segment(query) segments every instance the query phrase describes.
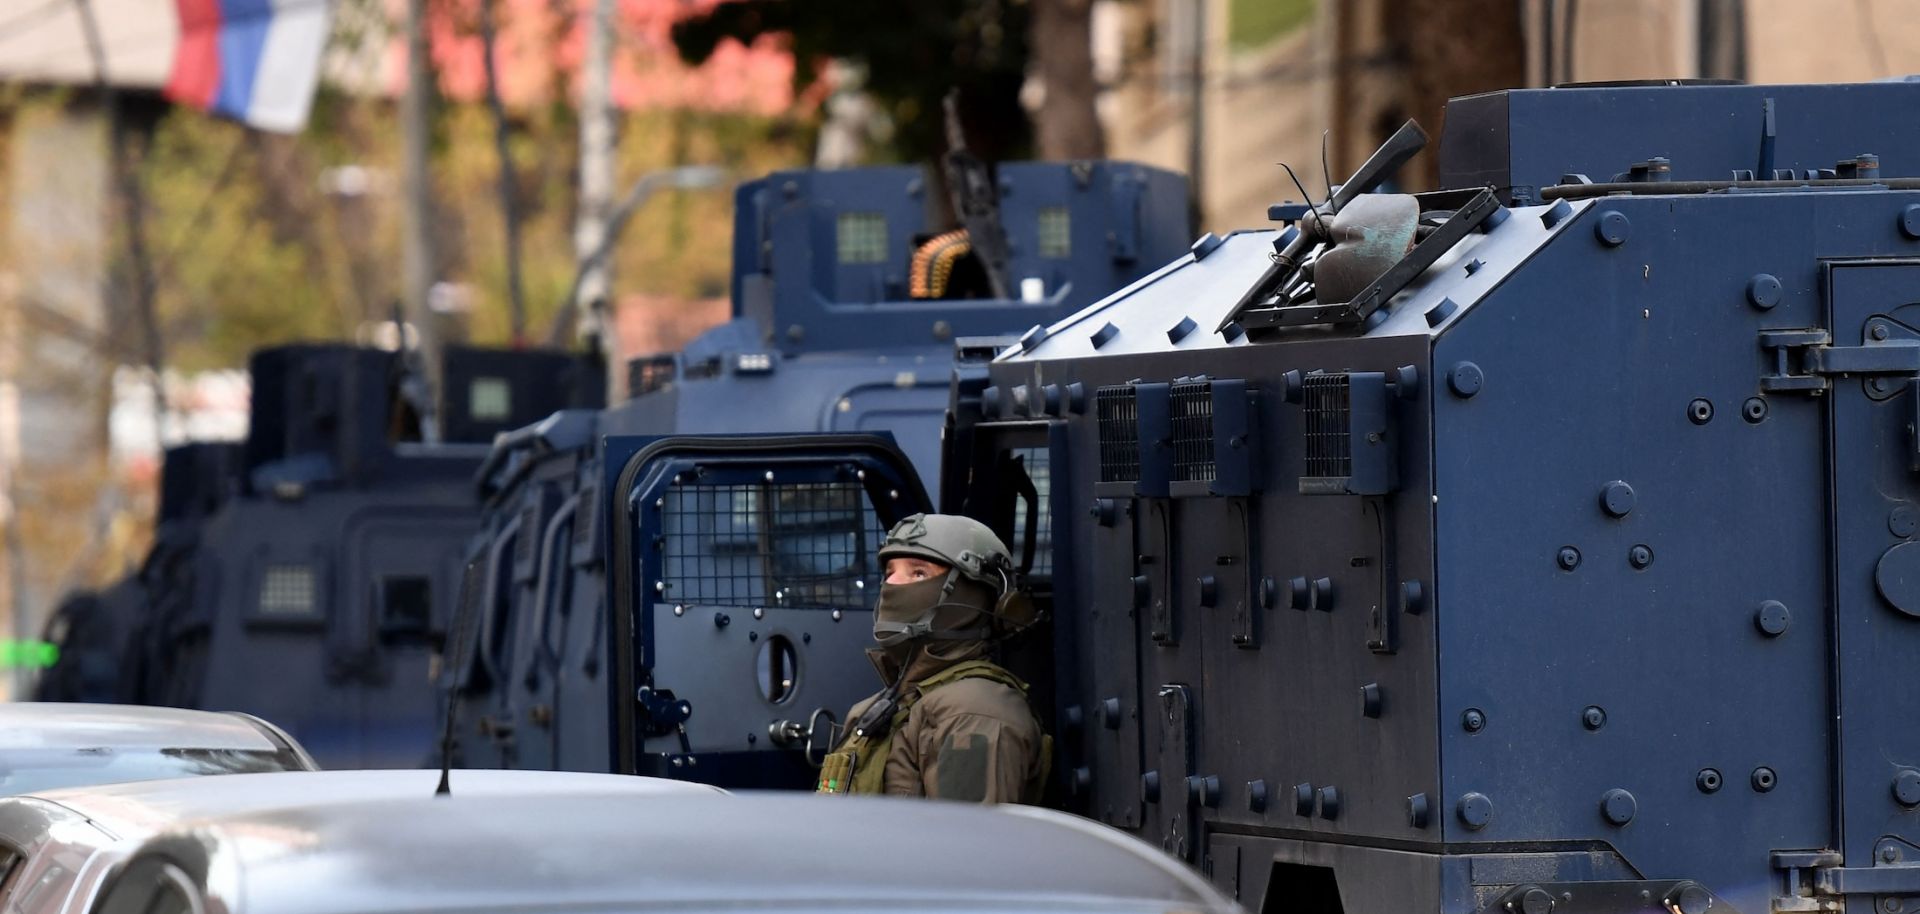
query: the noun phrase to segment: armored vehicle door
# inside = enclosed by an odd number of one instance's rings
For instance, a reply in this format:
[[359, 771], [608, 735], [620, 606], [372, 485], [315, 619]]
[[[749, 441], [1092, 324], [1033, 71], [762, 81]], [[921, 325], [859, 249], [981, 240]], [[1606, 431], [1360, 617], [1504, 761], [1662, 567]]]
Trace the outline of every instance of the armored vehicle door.
[[[1826, 271], [1830, 335], [1816, 331], [1804, 338], [1762, 337], [1792, 367], [1797, 360], [1805, 373], [1784, 371], [1762, 382], [1784, 395], [1830, 386], [1833, 594], [1836, 671], [1835, 745], [1839, 859], [1778, 859], [1791, 883], [1800, 865], [1821, 868], [1802, 885], [1821, 895], [1844, 895], [1848, 912], [1912, 910], [1920, 900], [1920, 689], [1913, 665], [1920, 654], [1920, 451], [1920, 261], [1831, 262]], [[1775, 604], [1761, 607], [1755, 621], [1763, 635], [1776, 637], [1802, 625], [1818, 626], [1820, 617], [1803, 609]]]
[[[1065, 424], [1058, 422], [994, 422], [974, 424], [964, 438], [969, 453], [953, 455], [965, 465], [954, 469], [965, 481], [948, 493], [959, 503], [942, 505], [945, 510], [970, 516], [988, 525], [1006, 543], [1034, 603], [1039, 621], [1000, 646], [1001, 660], [1031, 686], [1028, 700], [1046, 730], [1058, 739], [1083, 739], [1086, 733], [1079, 724], [1090, 712], [1071, 701], [1064, 714], [1074, 721], [1063, 726], [1055, 713], [1064, 696], [1078, 696], [1083, 690], [1076, 667], [1074, 619], [1056, 616], [1055, 604], [1067, 605], [1075, 582], [1068, 577], [1055, 577], [1055, 555], [1068, 553], [1067, 544], [1055, 531], [1071, 530], [1058, 513], [1073, 508], [1066, 495]], [[1066, 801], [1088, 803], [1092, 772], [1054, 768], [1054, 781], [1067, 789]]]
[[460, 533], [473, 525], [471, 512], [461, 509], [432, 509], [417, 505], [404, 516], [374, 510], [348, 521], [345, 540], [353, 545], [345, 580], [362, 595], [357, 612], [348, 613], [343, 626], [345, 648], [334, 655], [334, 673], [355, 692], [362, 720], [359, 765], [366, 767], [416, 767], [431, 758], [433, 705], [428, 656], [445, 630], [458, 577]]
[[798, 750], [810, 722], [825, 727], [821, 711], [843, 717], [854, 702], [880, 689], [864, 651], [871, 644], [871, 610], [883, 576], [874, 556], [888, 527], [901, 517], [931, 509], [920, 483], [898, 448], [886, 436], [822, 435], [607, 438], [605, 491], [610, 494], [608, 602], [611, 620], [616, 771], [696, 779], [725, 786], [811, 787], [813, 774]]

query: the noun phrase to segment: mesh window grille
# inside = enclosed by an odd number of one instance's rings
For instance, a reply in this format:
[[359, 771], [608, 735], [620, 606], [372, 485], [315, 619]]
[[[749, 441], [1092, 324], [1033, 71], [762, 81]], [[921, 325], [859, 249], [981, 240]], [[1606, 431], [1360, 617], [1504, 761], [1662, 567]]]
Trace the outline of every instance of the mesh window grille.
[[263, 573], [257, 609], [261, 615], [276, 617], [308, 617], [316, 614], [315, 573], [309, 565], [268, 565]]
[[884, 263], [887, 258], [887, 228], [885, 216], [879, 212], [848, 212], [837, 215], [837, 249], [839, 262], [845, 264]]
[[851, 482], [729, 485], [676, 484], [666, 492], [662, 515], [663, 597], [677, 603], [799, 607], [867, 607], [882, 581], [874, 556], [884, 533], [861, 484]]
[[1216, 477], [1216, 467], [1214, 459], [1212, 386], [1210, 381], [1198, 380], [1172, 384], [1170, 402], [1173, 445], [1173, 479], [1177, 481], [1213, 481]]
[[1350, 377], [1344, 373], [1308, 375], [1304, 380], [1304, 433], [1305, 477], [1344, 478], [1352, 475], [1350, 387]]
[[[1051, 482], [1049, 449], [1042, 447], [1012, 448], [1011, 455], [1019, 460], [1032, 483], [1036, 494], [1035, 552], [1029, 574], [1038, 577], [1051, 577]], [[1018, 504], [1015, 511], [1014, 541], [1008, 544], [1016, 552], [1023, 548], [1026, 536], [1027, 517], [1025, 504]]]
[[480, 377], [472, 380], [469, 389], [469, 414], [473, 419], [481, 421], [499, 421], [509, 419], [512, 414], [512, 390], [508, 379], [496, 377]]
[[1067, 207], [1044, 207], [1038, 211], [1038, 255], [1044, 258], [1066, 259], [1071, 257], [1071, 210]]
[[1121, 385], [1098, 388], [1095, 396], [1101, 482], [1137, 482], [1140, 475], [1137, 402], [1133, 387]]

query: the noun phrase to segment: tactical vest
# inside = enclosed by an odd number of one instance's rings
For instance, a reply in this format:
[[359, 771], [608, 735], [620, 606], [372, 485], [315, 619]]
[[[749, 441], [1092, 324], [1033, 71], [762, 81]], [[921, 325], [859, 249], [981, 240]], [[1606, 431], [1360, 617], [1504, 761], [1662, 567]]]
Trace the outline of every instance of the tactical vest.
[[[885, 768], [895, 734], [904, 726], [913, 707], [928, 693], [941, 686], [968, 679], [988, 679], [1026, 693], [1028, 685], [1009, 672], [988, 660], [973, 660], [957, 664], [925, 678], [908, 690], [901, 698], [885, 736], [878, 741], [853, 733], [833, 752], [825, 757], [815, 792], [826, 794], [880, 794], [884, 792]], [[1038, 781], [1043, 784], [1051, 759], [1051, 737], [1042, 735]]]

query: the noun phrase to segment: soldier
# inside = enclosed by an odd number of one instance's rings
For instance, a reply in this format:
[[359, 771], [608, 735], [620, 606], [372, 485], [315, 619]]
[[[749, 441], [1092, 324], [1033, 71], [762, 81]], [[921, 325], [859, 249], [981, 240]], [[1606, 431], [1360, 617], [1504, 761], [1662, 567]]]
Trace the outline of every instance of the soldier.
[[1025, 699], [1027, 684], [987, 658], [991, 643], [1032, 622], [1032, 605], [1017, 585], [1017, 574], [1004, 544], [984, 525], [967, 517], [927, 514], [907, 517], [892, 528], [877, 555], [887, 571], [874, 616], [873, 633], [878, 647], [867, 652], [887, 688], [851, 708], [847, 738], [826, 758], [818, 785], [818, 792], [905, 795], [980, 802], [1036, 802], [1044, 780], [1050, 745]]

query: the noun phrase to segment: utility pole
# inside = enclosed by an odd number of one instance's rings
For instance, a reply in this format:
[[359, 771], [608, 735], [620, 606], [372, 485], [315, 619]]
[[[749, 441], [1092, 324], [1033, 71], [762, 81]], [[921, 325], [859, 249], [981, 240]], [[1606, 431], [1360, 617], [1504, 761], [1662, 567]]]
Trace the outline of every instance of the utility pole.
[[581, 269], [577, 292], [569, 303], [579, 308], [577, 322], [579, 336], [599, 348], [608, 365], [609, 402], [616, 402], [625, 387], [624, 372], [617, 369], [618, 344], [608, 319], [611, 279], [605, 256], [596, 257], [607, 238], [614, 192], [615, 141], [610, 81], [615, 0], [595, 0], [589, 21], [580, 106], [580, 162], [578, 214], [574, 237], [576, 257]]
[[[442, 371], [440, 327], [429, 300], [435, 277], [435, 256], [432, 233], [432, 192], [428, 161], [431, 132], [429, 105], [432, 79], [426, 26], [427, 0], [407, 0], [408, 79], [401, 107], [405, 195], [403, 256], [405, 312], [417, 335], [417, 348], [428, 385], [430, 402], [437, 401], [441, 391]], [[438, 429], [425, 429], [428, 441], [437, 440]]]
[[496, 0], [482, 0], [480, 12], [487, 100], [495, 128], [495, 142], [499, 171], [499, 190], [504, 227], [512, 344], [517, 348], [526, 344], [526, 312], [520, 260], [520, 230], [516, 200], [516, 181], [510, 146], [510, 128], [499, 90], [497, 52], [497, 24], [495, 20]]

